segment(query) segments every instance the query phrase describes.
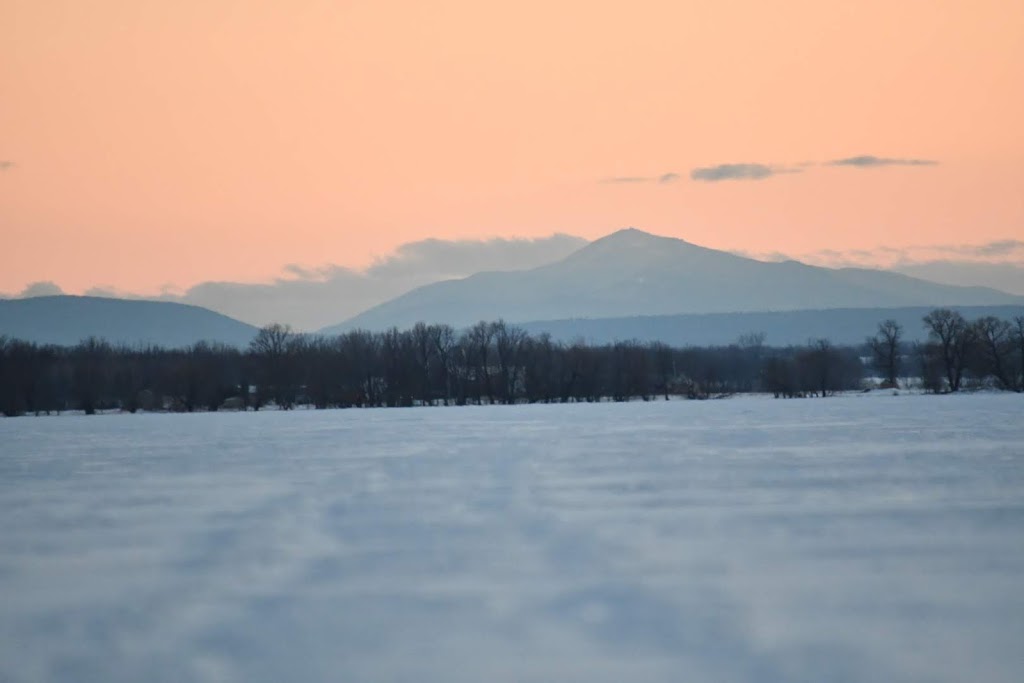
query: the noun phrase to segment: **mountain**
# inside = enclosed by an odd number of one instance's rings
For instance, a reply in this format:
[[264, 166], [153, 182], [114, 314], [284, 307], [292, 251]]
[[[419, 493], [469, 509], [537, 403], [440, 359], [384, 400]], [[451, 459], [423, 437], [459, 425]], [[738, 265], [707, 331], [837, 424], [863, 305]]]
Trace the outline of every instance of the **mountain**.
[[[519, 323], [531, 334], [549, 333], [555, 341], [571, 342], [580, 338], [592, 344], [603, 344], [627, 340], [646, 342], [658, 341], [679, 347], [725, 345], [736, 343], [741, 336], [751, 333], [765, 333], [765, 344], [772, 346], [801, 345], [811, 339], [826, 338], [838, 345], [856, 345], [875, 332], [879, 322], [890, 318], [902, 325], [904, 342], [923, 341], [929, 337], [921, 319], [933, 309], [929, 307], [906, 307], [902, 308], [866, 308], [734, 313], [694, 314], [593, 319], [571, 319]], [[1016, 306], [952, 306], [969, 321], [990, 315], [1007, 321], [1024, 314], [1024, 305]]]
[[849, 308], [1024, 304], [1024, 298], [987, 288], [943, 285], [887, 271], [854, 268], [834, 269], [812, 266], [794, 261], [764, 262], [695, 245], [679, 239], [657, 236], [627, 228], [597, 240], [555, 263], [523, 271], [483, 272], [464, 279], [444, 281], [421, 287], [322, 331], [333, 334], [353, 328], [382, 329], [392, 326], [407, 327], [419, 321], [444, 322], [460, 327], [500, 317], [512, 322], [581, 318], [603, 318], [683, 314]]
[[45, 344], [72, 345], [90, 336], [103, 338], [113, 343], [140, 344], [156, 344], [167, 347], [185, 347], [200, 341], [216, 342], [241, 347], [247, 345], [257, 332], [256, 328], [228, 317], [200, 307], [176, 303], [60, 295], [0, 301], [0, 335]]

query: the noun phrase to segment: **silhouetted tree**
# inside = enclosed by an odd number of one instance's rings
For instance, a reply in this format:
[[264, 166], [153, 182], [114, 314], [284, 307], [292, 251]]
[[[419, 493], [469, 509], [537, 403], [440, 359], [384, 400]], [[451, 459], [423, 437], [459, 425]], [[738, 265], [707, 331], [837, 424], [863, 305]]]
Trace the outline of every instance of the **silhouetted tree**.
[[489, 402], [493, 402], [493, 392], [491, 378], [491, 352], [494, 329], [493, 325], [484, 321], [480, 321], [465, 332], [462, 338], [462, 342], [465, 347], [465, 356], [467, 364], [467, 374], [472, 386], [472, 395], [478, 404], [482, 403], [485, 396]]
[[342, 404], [363, 407], [381, 405], [383, 398], [383, 362], [381, 356], [381, 342], [380, 337], [366, 330], [353, 330], [342, 336], [339, 341], [344, 375]]
[[292, 362], [296, 354], [296, 337], [288, 325], [273, 324], [261, 328], [250, 344], [250, 354], [254, 360], [257, 373], [257, 385], [261, 403], [272, 398], [279, 408], [287, 410], [294, 406], [298, 387]]
[[930, 337], [934, 340], [947, 380], [949, 391], [957, 392], [960, 388], [969, 352], [974, 341], [974, 331], [960, 313], [949, 309], [942, 308], [934, 310], [923, 318], [924, 324], [928, 328]]
[[439, 382], [439, 388], [442, 394], [446, 407], [455, 396], [453, 382], [457, 375], [457, 371], [455, 367], [457, 342], [454, 330], [449, 324], [429, 326], [430, 338], [433, 348], [433, 354], [437, 361], [437, 371]]
[[32, 360], [35, 354], [34, 345], [18, 340], [10, 340], [0, 335], [0, 411], [6, 416], [15, 416], [24, 414], [29, 408], [29, 395], [33, 381], [33, 373]]
[[430, 326], [422, 322], [417, 322], [410, 332], [410, 345], [415, 373], [415, 398], [423, 405], [430, 405], [433, 401], [433, 396], [431, 378], [432, 371], [436, 363], [435, 356], [435, 346], [433, 342], [433, 332]]
[[875, 367], [884, 379], [884, 386], [888, 388], [898, 388], [898, 379], [900, 372], [901, 344], [903, 329], [901, 325], [894, 320], [888, 319], [879, 324], [876, 334], [868, 340], [868, 345], [871, 350]]
[[926, 391], [932, 393], [941, 393], [946, 389], [944, 376], [945, 371], [939, 346], [935, 341], [929, 341], [922, 343], [914, 343], [912, 354], [916, 361], [922, 388]]
[[801, 381], [801, 388], [806, 392], [819, 395], [823, 398], [834, 392], [837, 386], [837, 358], [830, 342], [826, 339], [817, 339], [809, 343], [806, 348], [798, 354], [797, 360]]
[[134, 414], [141, 406], [142, 392], [144, 388], [143, 359], [146, 351], [135, 351], [123, 349], [114, 354], [112, 365], [112, 390], [121, 409]]
[[71, 352], [72, 372], [72, 393], [78, 408], [88, 415], [95, 414], [98, 409], [109, 407], [112, 403], [108, 400], [110, 360], [113, 351], [110, 345], [105, 341], [91, 336], [79, 343]]
[[664, 396], [664, 400], [669, 400], [676, 374], [675, 354], [673, 349], [665, 343], [655, 342], [650, 347], [657, 379], [656, 391]]
[[548, 403], [558, 399], [558, 380], [559, 372], [557, 366], [558, 362], [557, 357], [561, 351], [552, 340], [550, 334], [542, 333], [537, 338], [525, 337], [522, 351], [523, 365], [523, 390], [525, 400], [531, 403], [541, 402]]
[[1009, 372], [1014, 349], [1011, 335], [1012, 331], [1010, 323], [991, 316], [986, 316], [975, 321], [972, 325], [972, 334], [976, 342], [976, 355], [975, 372], [980, 378], [993, 377], [1001, 389], [1012, 389], [1015, 383]]
[[739, 336], [737, 352], [731, 362], [735, 383], [734, 391], [753, 391], [759, 388], [758, 384], [767, 335], [763, 332], [750, 332]]
[[1024, 316], [1016, 316], [1013, 320], [1011, 328], [1011, 332], [1017, 351], [1017, 376], [1016, 387], [1017, 391], [1024, 391]]
[[774, 354], [764, 361], [762, 372], [762, 382], [767, 391], [772, 392], [775, 398], [793, 398], [799, 395], [799, 384], [795, 364], [791, 358], [784, 357], [780, 354]]
[[520, 382], [521, 368], [521, 356], [527, 335], [523, 329], [513, 325], [509, 325], [502, 320], [491, 324], [491, 336], [494, 341], [494, 358], [496, 366], [496, 387], [499, 400], [504, 404], [515, 403]]

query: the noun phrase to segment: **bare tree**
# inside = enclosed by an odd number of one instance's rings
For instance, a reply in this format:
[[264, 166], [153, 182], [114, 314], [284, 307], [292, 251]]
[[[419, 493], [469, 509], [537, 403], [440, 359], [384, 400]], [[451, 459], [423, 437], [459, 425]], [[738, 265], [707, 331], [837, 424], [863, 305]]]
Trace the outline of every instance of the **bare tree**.
[[509, 325], [503, 320], [499, 320], [491, 325], [498, 375], [498, 392], [500, 400], [506, 404], [515, 402], [520, 376], [520, 358], [527, 335], [523, 329], [514, 325]]
[[974, 331], [960, 313], [946, 308], [934, 310], [922, 319], [929, 331], [929, 335], [936, 343], [940, 359], [946, 375], [949, 391], [954, 392], [959, 391], [969, 352], [974, 340]]
[[764, 347], [767, 336], [766, 332], [760, 331], [755, 332], [750, 332], [740, 335], [737, 341], [738, 346], [742, 348], [756, 349], [759, 350]]
[[665, 400], [669, 400], [672, 388], [672, 384], [676, 374], [675, 354], [673, 349], [666, 344], [659, 342], [655, 342], [650, 345], [650, 350], [653, 356], [656, 370], [658, 388], [663, 395]]
[[1012, 336], [1017, 350], [1018, 358], [1017, 376], [1016, 387], [1017, 391], [1024, 391], [1024, 315], [1014, 317], [1011, 328]]
[[381, 356], [381, 343], [379, 336], [362, 329], [349, 331], [339, 339], [343, 361], [342, 365], [345, 376], [342, 400], [344, 404], [362, 407], [380, 405], [383, 393], [383, 372]]
[[38, 412], [37, 395], [39, 369], [38, 348], [32, 343], [0, 336], [0, 412], [7, 416], [14, 416], [30, 412]]
[[793, 398], [799, 395], [799, 385], [795, 363], [791, 358], [785, 358], [778, 355], [771, 355], [763, 361], [761, 373], [761, 381], [766, 390], [772, 392], [775, 398]]
[[387, 407], [407, 407], [413, 405], [415, 365], [412, 336], [409, 332], [400, 330], [396, 327], [391, 327], [382, 334], [380, 348], [383, 362], [384, 396]]
[[317, 409], [323, 409], [341, 404], [339, 384], [343, 376], [340, 360], [341, 354], [336, 340], [319, 335], [305, 337], [305, 343], [298, 348], [298, 373], [305, 388], [304, 397]]
[[901, 325], [894, 320], [888, 319], [879, 324], [876, 334], [867, 340], [872, 353], [875, 367], [884, 376], [886, 388], [898, 388], [898, 377], [900, 372], [901, 356], [900, 351], [903, 329]]
[[291, 364], [292, 353], [296, 337], [289, 326], [275, 323], [261, 328], [254, 339], [250, 343], [250, 352], [257, 362], [258, 382], [258, 391], [262, 398], [272, 398], [279, 408], [287, 410], [294, 406], [297, 388], [293, 379]]
[[761, 375], [767, 334], [762, 331], [744, 333], [739, 337], [736, 345], [729, 347], [735, 356], [730, 365], [731, 374], [738, 377], [745, 377], [746, 379], [738, 384], [736, 388], [743, 391], [752, 391], [760, 385]]
[[838, 358], [835, 350], [827, 339], [821, 338], [809, 342], [805, 350], [797, 355], [797, 362], [803, 382], [804, 389], [812, 394], [819, 394], [823, 399], [835, 391], [838, 386]]
[[465, 332], [463, 338], [467, 356], [469, 373], [473, 383], [475, 399], [481, 404], [485, 396], [489, 402], [493, 402], [493, 390], [490, 376], [491, 350], [494, 331], [493, 325], [481, 320]]
[[253, 353], [275, 357], [282, 357], [287, 353], [288, 345], [293, 336], [291, 326], [275, 323], [261, 328], [254, 339], [250, 343], [250, 349]]
[[559, 359], [562, 350], [560, 346], [554, 343], [549, 333], [545, 332], [534, 338], [527, 337], [524, 343], [522, 354], [524, 397], [530, 403], [540, 402], [549, 403], [556, 399], [558, 392]]
[[411, 331], [411, 340], [415, 363], [417, 384], [416, 391], [419, 400], [422, 405], [427, 405], [432, 402], [430, 377], [432, 368], [435, 363], [435, 354], [434, 333], [431, 327], [422, 322], [418, 322]]
[[1001, 389], [1010, 389], [1013, 384], [1008, 372], [1008, 365], [1012, 351], [1011, 327], [1010, 323], [992, 316], [987, 316], [974, 321], [972, 334], [976, 337], [979, 363], [979, 375], [994, 377]]
[[89, 337], [78, 344], [73, 351], [72, 393], [80, 409], [88, 415], [96, 414], [97, 409], [105, 407], [109, 384], [108, 372], [110, 364], [109, 360], [114, 350], [105, 340]]
[[456, 340], [454, 329], [449, 325], [443, 324], [430, 326], [430, 337], [437, 363], [441, 391], [443, 395], [444, 404], [448, 405], [453, 396], [453, 378], [456, 373], [454, 366], [455, 360]]
[[600, 392], [597, 379], [600, 368], [600, 362], [595, 348], [588, 345], [580, 338], [565, 350], [565, 369], [561, 389], [562, 401], [567, 402], [571, 399], [578, 402], [585, 401], [590, 402], [598, 400]]

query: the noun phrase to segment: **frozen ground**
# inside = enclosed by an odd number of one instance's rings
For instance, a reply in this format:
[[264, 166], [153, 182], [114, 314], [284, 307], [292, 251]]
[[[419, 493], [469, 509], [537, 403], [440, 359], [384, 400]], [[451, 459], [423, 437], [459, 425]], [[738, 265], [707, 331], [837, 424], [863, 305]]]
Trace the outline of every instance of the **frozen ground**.
[[947, 397], [912, 396], [790, 401], [750, 398], [723, 401], [321, 412], [24, 418], [0, 420], [0, 682], [371, 681], [443, 682], [694, 681], [1024, 681], [1024, 398], [1016, 394]]

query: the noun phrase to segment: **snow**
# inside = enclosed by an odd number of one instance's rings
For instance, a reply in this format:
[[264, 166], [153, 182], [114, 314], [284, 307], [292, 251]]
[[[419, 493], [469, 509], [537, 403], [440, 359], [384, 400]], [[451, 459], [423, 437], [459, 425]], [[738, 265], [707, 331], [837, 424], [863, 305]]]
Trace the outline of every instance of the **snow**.
[[1024, 396], [1005, 394], [942, 397], [874, 395], [785, 401], [753, 397], [720, 401], [172, 415], [0, 419], [0, 682], [238, 681], [516, 681], [1019, 681], [1024, 663]]

